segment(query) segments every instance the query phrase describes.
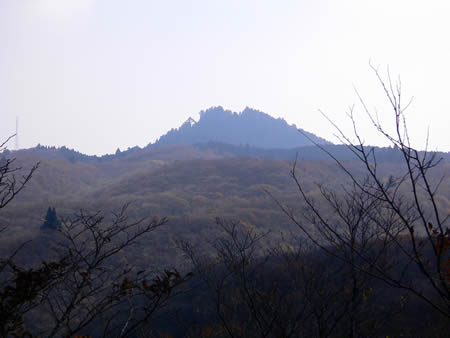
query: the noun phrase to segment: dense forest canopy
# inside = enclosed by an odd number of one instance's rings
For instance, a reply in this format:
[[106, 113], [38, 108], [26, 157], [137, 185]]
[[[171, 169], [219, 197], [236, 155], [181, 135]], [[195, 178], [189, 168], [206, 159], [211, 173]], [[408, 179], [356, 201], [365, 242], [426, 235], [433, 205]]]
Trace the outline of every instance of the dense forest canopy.
[[[252, 109], [236, 114], [218, 107], [202, 112], [199, 123], [192, 120], [143, 149], [136, 147], [101, 157], [87, 156], [70, 149], [40, 146], [13, 152], [4, 149], [0, 155], [1, 197], [13, 196], [11, 203], [0, 205], [0, 253], [3, 258], [0, 270], [6, 277], [0, 289], [3, 311], [8, 314], [1, 323], [6, 336], [25, 336], [35, 331], [50, 336], [81, 334], [140, 337], [169, 335], [189, 337], [264, 336], [274, 337], [311, 336], [430, 335], [439, 337], [449, 330], [444, 301], [450, 275], [446, 277], [450, 245], [449, 232], [439, 215], [450, 215], [450, 157], [448, 153], [412, 151], [401, 142], [387, 148], [332, 144]], [[227, 127], [243, 133], [250, 125], [259, 127], [238, 142], [227, 143]], [[418, 183], [412, 194], [405, 173]], [[214, 138], [204, 130], [218, 130], [221, 125], [223, 133]], [[259, 134], [271, 130], [278, 143]], [[434, 284], [436, 274], [430, 266], [437, 267], [441, 284]], [[437, 218], [421, 227], [416, 222]], [[424, 303], [428, 305], [426, 315], [422, 313]], [[427, 263], [437, 257], [437, 265]], [[312, 140], [319, 145], [306, 145]]]
[[[216, 217], [239, 219], [262, 229], [270, 229], [275, 233], [292, 228], [288, 220], [266, 192], [270, 192], [295, 208], [298, 203], [298, 196], [289, 173], [297, 153], [302, 174], [308, 182], [309, 194], [318, 194], [317, 182], [338, 188], [347, 178], [336, 170], [336, 165], [317, 148], [306, 147], [289, 150], [271, 150], [214, 143], [198, 145], [176, 145], [152, 147], [112, 156], [101, 160], [73, 160], [66, 156], [66, 150], [42, 147], [10, 153], [15, 155], [17, 165], [26, 168], [40, 161], [40, 167], [26, 188], [0, 216], [5, 224], [11, 224], [14, 219], [14, 236], [21, 239], [33, 237], [39, 232], [39, 227], [49, 205], [56, 207], [59, 216], [66, 217], [78, 209], [111, 211], [131, 201], [129, 212], [131, 217], [143, 217], [152, 215], [167, 216], [171, 225], [162, 236], [169, 238], [173, 236], [193, 236], [200, 231], [217, 232], [214, 221]], [[400, 154], [394, 148], [377, 148], [381, 171], [387, 176], [401, 172]], [[358, 175], [364, 175], [364, 170], [344, 146], [327, 145], [328, 149], [339, 158], [347, 162]], [[439, 192], [439, 200], [444, 210], [450, 210], [449, 177], [445, 177]], [[167, 261], [173, 254], [169, 244], [156, 241], [155, 247], [165, 246], [158, 259]], [[450, 163], [445, 157], [443, 163], [433, 175], [436, 180], [449, 170]]]

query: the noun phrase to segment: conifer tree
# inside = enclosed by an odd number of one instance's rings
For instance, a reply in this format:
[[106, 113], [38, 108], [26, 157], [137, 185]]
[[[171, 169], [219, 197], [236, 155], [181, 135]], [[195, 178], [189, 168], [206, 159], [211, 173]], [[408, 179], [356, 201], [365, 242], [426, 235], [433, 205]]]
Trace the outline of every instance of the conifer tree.
[[47, 213], [44, 222], [41, 226], [41, 228], [46, 229], [59, 229], [61, 225], [61, 223], [58, 219], [56, 215], [56, 211], [54, 207], [49, 207], [47, 211]]

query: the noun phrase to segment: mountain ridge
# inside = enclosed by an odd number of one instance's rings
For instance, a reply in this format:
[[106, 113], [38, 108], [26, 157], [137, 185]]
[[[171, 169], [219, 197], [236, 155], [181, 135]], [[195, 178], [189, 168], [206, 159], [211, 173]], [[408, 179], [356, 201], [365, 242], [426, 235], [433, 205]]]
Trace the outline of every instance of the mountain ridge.
[[308, 146], [315, 143], [320, 144], [332, 144], [332, 143], [314, 134], [298, 128], [294, 125], [290, 125], [282, 118], [275, 119], [269, 115], [258, 110], [247, 107], [240, 113], [233, 112], [230, 110], [226, 110], [221, 106], [215, 106], [200, 112], [200, 120], [196, 121], [190, 117], [178, 128], [173, 128], [155, 142], [154, 145], [180, 144], [195, 144], [213, 142], [223, 143], [235, 145], [248, 145], [260, 148], [271, 149], [289, 149], [304, 146]]

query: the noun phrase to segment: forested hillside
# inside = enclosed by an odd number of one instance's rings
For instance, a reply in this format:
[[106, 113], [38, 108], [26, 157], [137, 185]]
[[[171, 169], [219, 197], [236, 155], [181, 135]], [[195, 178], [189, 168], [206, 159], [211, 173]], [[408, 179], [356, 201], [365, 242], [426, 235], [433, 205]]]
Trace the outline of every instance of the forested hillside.
[[[90, 212], [102, 211], [107, 213], [116, 210], [126, 203], [131, 203], [128, 210], [129, 216], [136, 219], [144, 217], [168, 217], [169, 223], [167, 229], [159, 234], [164, 240], [156, 240], [152, 247], [165, 251], [159, 253], [158, 262], [172, 264], [173, 246], [167, 239], [187, 237], [197, 242], [196, 233], [211, 233], [211, 239], [219, 233], [215, 223], [215, 217], [242, 221], [259, 229], [270, 230], [276, 238], [280, 238], [282, 232], [290, 231], [294, 227], [274, 201], [273, 196], [298, 211], [302, 208], [301, 199], [290, 173], [297, 153], [299, 158], [298, 169], [307, 184], [307, 193], [313, 195], [321, 195], [318, 184], [337, 189], [350, 183], [342, 172], [337, 171], [336, 163], [322, 156], [314, 160], [301, 160], [304, 153], [306, 158], [316, 158], [317, 151], [306, 147], [284, 152], [280, 157], [290, 160], [272, 160], [270, 155], [258, 157], [263, 151], [255, 148], [246, 155], [237, 151], [249, 148], [218, 144], [198, 146], [184, 145], [157, 147], [120, 154], [104, 159], [74, 161], [63, 157], [57, 149], [38, 148], [18, 152], [15, 164], [26, 169], [39, 161], [39, 167], [32, 179], [14, 202], [0, 215], [2, 223], [14, 226], [8, 242], [13, 238], [34, 238], [40, 231], [40, 225], [48, 207], [55, 206], [59, 217], [68, 217], [81, 209]], [[393, 150], [380, 149], [380, 172], [384, 172], [386, 178], [400, 173], [404, 168]], [[357, 162], [341, 147], [331, 146], [336, 155], [347, 163], [356, 175], [363, 177], [365, 168]], [[445, 176], [438, 197], [443, 210], [450, 210], [450, 177]], [[436, 180], [450, 170], [450, 163], [445, 161], [432, 176]]]
[[[289, 337], [288, 332], [319, 337], [318, 330], [329, 336], [344, 336], [352, 329], [365, 334], [400, 335], [422, 335], [434, 332], [437, 338], [447, 331], [448, 323], [434, 307], [428, 308], [426, 315], [421, 314], [423, 303], [406, 293], [396, 293], [377, 278], [374, 271], [358, 272], [338, 257], [343, 251], [332, 242], [331, 256], [311, 245], [302, 229], [317, 233], [314, 223], [295, 223], [301, 216], [316, 222], [318, 217], [311, 217], [311, 207], [317, 207], [324, 222], [331, 222], [343, 230], [341, 207], [355, 216], [348, 192], [355, 188], [354, 183], [337, 162], [317, 148], [304, 147], [288, 150], [271, 150], [209, 142], [195, 145], [155, 145], [142, 149], [135, 148], [104, 157], [89, 157], [68, 149], [41, 147], [15, 152], [4, 152], [0, 165], [21, 167], [11, 174], [23, 178], [34, 164], [40, 164], [24, 188], [0, 214], [0, 224], [5, 227], [0, 240], [2, 256], [6, 256], [26, 242], [26, 246], [14, 257], [16, 263], [31, 267], [63, 257], [36, 270], [16, 270], [22, 273], [34, 273], [45, 286], [49, 303], [57, 301], [61, 291], [91, 305], [88, 297], [77, 293], [72, 284], [59, 284], [58, 273], [65, 278], [71, 273], [85, 279], [79, 288], [93, 292], [102, 287], [104, 312], [114, 314], [110, 328], [97, 316], [93, 322], [81, 322], [84, 332], [102, 336], [101, 327], [114, 336], [124, 329], [129, 313], [130, 295], [143, 320], [134, 322], [141, 331], [130, 328], [130, 337], [140, 337], [169, 335], [180, 337], [260, 336], [267, 330], [274, 336]], [[378, 264], [408, 285], [425, 285], [421, 292], [435, 296], [426, 279], [401, 253], [402, 248], [383, 242], [383, 237], [376, 232], [364, 254], [373, 257], [383, 255]], [[450, 164], [448, 154], [436, 153], [441, 160], [427, 175], [429, 184], [440, 187], [434, 196], [438, 213], [450, 214]], [[377, 176], [388, 187], [408, 170], [397, 148], [377, 148]], [[55, 332], [72, 329], [56, 326], [63, 314], [33, 303], [40, 311], [27, 310], [26, 328], [35, 333], [55, 326]], [[323, 145], [357, 180], [364, 182], [368, 168], [343, 146]], [[120, 245], [120, 239], [108, 240], [118, 229], [126, 229], [128, 223], [133, 227], [118, 236], [126, 239], [135, 234], [148, 234], [103, 262], [103, 251], [111, 245]], [[395, 194], [403, 196], [401, 204], [414, 203], [408, 187], [399, 185]], [[80, 303], [70, 319], [94, 311]], [[49, 271], [55, 272], [56, 293], [44, 280]], [[80, 242], [77, 231], [81, 227], [84, 239], [91, 232], [95, 242]], [[328, 210], [325, 203], [335, 198], [347, 201]], [[424, 257], [431, 259], [431, 247], [421, 243]], [[425, 202], [428, 198], [426, 190], [420, 189], [416, 196]], [[5, 288], [1, 299], [14, 300]], [[416, 235], [427, 236], [423, 229], [417, 228]], [[92, 277], [86, 278], [86, 269], [92, 269]], [[408, 243], [400, 231], [400, 243]], [[59, 255], [70, 248], [69, 257]], [[46, 226], [51, 217], [56, 226]], [[347, 326], [352, 319], [358, 326]], [[6, 158], [16, 158], [9, 165]], [[347, 287], [356, 282], [352, 290]], [[365, 217], [382, 217], [374, 214]]]
[[328, 144], [331, 143], [313, 134], [303, 130], [299, 133], [296, 125], [290, 125], [282, 119], [275, 119], [264, 113], [247, 107], [242, 113], [235, 113], [218, 106], [200, 112], [200, 118], [198, 122], [194, 121], [191, 117], [180, 128], [171, 130], [166, 134], [160, 137], [155, 145], [180, 144], [194, 144], [212, 142], [217, 142], [236, 145], [248, 145], [261, 148], [274, 149], [288, 149], [308, 145], [313, 145], [311, 141], [321, 144]]

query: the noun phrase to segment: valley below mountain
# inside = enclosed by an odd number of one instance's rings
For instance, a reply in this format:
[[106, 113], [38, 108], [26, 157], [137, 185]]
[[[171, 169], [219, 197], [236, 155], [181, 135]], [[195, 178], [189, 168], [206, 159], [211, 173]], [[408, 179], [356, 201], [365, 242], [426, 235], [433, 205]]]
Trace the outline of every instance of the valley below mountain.
[[[367, 147], [367, 154], [376, 154], [376, 161], [362, 162], [352, 147], [334, 144], [249, 108], [238, 114], [215, 107], [203, 112], [199, 122], [189, 120], [179, 128], [170, 131], [156, 142], [143, 148], [136, 147], [103, 156], [88, 156], [71, 149], [42, 146], [16, 151], [5, 150], [0, 156], [0, 165], [14, 166], [14, 178], [24, 181], [31, 167], [38, 166], [24, 188], [0, 214], [0, 225], [4, 228], [0, 241], [0, 254], [5, 256], [23, 246], [14, 259], [25, 267], [32, 267], [59, 259], [62, 248], [70, 247], [69, 258], [77, 249], [87, 267], [91, 258], [98, 254], [96, 247], [108, 247], [110, 239], [100, 224], [113, 224], [109, 231], [132, 225], [133, 231], [126, 230], [120, 237], [125, 243], [149, 223], [149, 234], [124, 250], [118, 250], [102, 269], [112, 271], [124, 268], [124, 276], [136, 272], [136, 283], [119, 274], [113, 286], [115, 297], [123, 297], [129, 289], [169, 299], [173, 288], [176, 296], [169, 304], [156, 302], [159, 311], [145, 327], [175, 336], [226, 337], [224, 323], [240, 323], [230, 329], [248, 336], [254, 330], [251, 317], [270, 316], [281, 322], [277, 332], [296, 322], [299, 332], [315, 335], [317, 325], [307, 320], [319, 309], [335, 320], [341, 333], [348, 332], [347, 323], [340, 320], [339, 310], [346, 319], [350, 292], [358, 293], [358, 314], [362, 332], [375, 332], [371, 325], [379, 325], [378, 332], [400, 334], [425, 333], [434, 322], [437, 337], [449, 326], [435, 308], [429, 311], [420, 325], [414, 322], [421, 305], [418, 298], [406, 299], [385, 286], [381, 278], [350, 269], [341, 253], [349, 254], [347, 248], [334, 240], [352, 235], [350, 225], [362, 223], [355, 231], [364, 254], [378, 262], [391, 262], [387, 257], [399, 257], [388, 269], [403, 282], [426, 286], [427, 281], [416, 268], [410, 268], [410, 258], [401, 256], [403, 243], [409, 243], [404, 230], [393, 230], [398, 246], [387, 244], [390, 237], [376, 229], [380, 218], [396, 227], [399, 221], [394, 212], [376, 204], [390, 197], [378, 193], [399, 184], [391, 194], [401, 196], [401, 204], [414, 203], [414, 197], [429, 204], [429, 190], [421, 184], [413, 196], [409, 187], [401, 184], [410, 170], [405, 164], [403, 152], [397, 148]], [[422, 212], [428, 216], [433, 212], [449, 215], [450, 211], [450, 154], [417, 152], [418, 156], [435, 156], [437, 163], [427, 175], [429, 185], [440, 188], [432, 193], [435, 202]], [[441, 244], [436, 227], [431, 222], [424, 228], [409, 228], [412, 234]], [[27, 320], [28, 326], [38, 331], [40, 319], [47, 317], [31, 310]], [[127, 320], [126, 304], [120, 302], [116, 322], [121, 323]], [[97, 334], [104, 323], [97, 319], [84, 327]], [[419, 244], [426, 258], [432, 257], [432, 246]], [[252, 313], [256, 308], [248, 300], [257, 301], [267, 314]], [[61, 229], [74, 232], [71, 242], [60, 235]], [[373, 183], [368, 177], [368, 170], [375, 170], [379, 181]], [[76, 242], [91, 232], [96, 242]], [[352, 280], [362, 284], [351, 292], [348, 286]], [[79, 278], [89, 278], [84, 270], [76, 270]], [[144, 270], [152, 284], [140, 279]], [[427, 286], [423, 292], [434, 297], [433, 290]], [[391, 325], [391, 317], [406, 326]], [[248, 127], [254, 129], [245, 137], [240, 137]], [[322, 241], [317, 242], [313, 234], [323, 234]], [[236, 131], [236, 142], [226, 138]], [[94, 278], [100, 286], [110, 283]], [[217, 320], [216, 313], [229, 317]], [[360, 196], [351, 191], [365, 190]], [[273, 136], [267, 137], [267, 130], [273, 130]], [[277, 318], [283, 312], [283, 320]]]

